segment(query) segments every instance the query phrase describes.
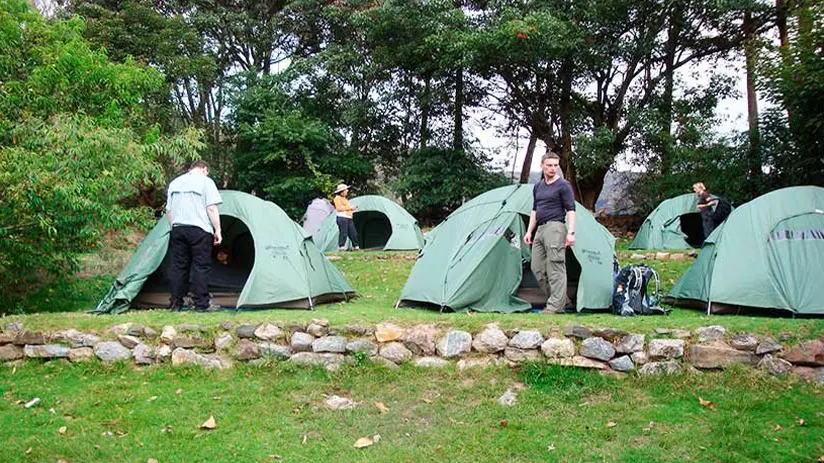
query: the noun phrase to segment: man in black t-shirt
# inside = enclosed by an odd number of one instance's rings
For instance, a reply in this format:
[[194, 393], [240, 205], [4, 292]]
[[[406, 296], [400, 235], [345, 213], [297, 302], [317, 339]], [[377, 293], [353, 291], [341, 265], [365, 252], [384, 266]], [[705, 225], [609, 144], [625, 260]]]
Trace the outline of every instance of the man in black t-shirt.
[[543, 156], [541, 165], [543, 176], [533, 189], [533, 208], [524, 240], [528, 244], [532, 245], [531, 268], [541, 288], [549, 298], [543, 313], [563, 313], [567, 299], [567, 279], [565, 261], [566, 247], [575, 245], [575, 205], [573, 191], [570, 184], [558, 174], [560, 157], [553, 152]]

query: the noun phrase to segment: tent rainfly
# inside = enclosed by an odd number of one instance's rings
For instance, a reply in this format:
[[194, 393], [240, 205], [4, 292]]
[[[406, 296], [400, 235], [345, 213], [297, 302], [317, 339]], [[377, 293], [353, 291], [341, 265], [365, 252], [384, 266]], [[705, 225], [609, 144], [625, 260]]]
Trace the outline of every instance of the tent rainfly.
[[670, 291], [667, 299], [672, 304], [705, 309], [709, 313], [766, 312], [799, 315], [824, 315], [824, 286], [822, 276], [824, 268], [824, 188], [808, 186], [780, 189], [761, 196], [737, 208], [706, 240], [704, 246], [693, 264]]
[[[424, 239], [416, 219], [397, 203], [385, 197], [373, 195], [366, 195], [356, 197], [350, 200], [351, 205], [356, 208], [353, 218], [361, 249], [402, 250], [417, 250], [422, 248]], [[330, 252], [338, 249], [339, 230], [337, 225], [335, 213], [331, 213], [323, 222], [319, 230], [314, 234], [313, 238], [318, 248], [325, 252]], [[351, 243], [347, 241], [346, 246], [351, 249]]]
[[[523, 240], [532, 206], [532, 185], [512, 185], [492, 190], [476, 197], [459, 208], [428, 234], [426, 244], [403, 289], [398, 305], [402, 306], [434, 308], [443, 311], [513, 312], [530, 310], [533, 304], [544, 306], [546, 299], [530, 269], [530, 250]], [[576, 243], [567, 253], [568, 295], [578, 309], [607, 309], [612, 301], [615, 238], [582, 206], [576, 203]]]
[[331, 214], [335, 213], [335, 208], [328, 200], [321, 198], [315, 198], [308, 207], [303, 217], [302, 224], [304, 232], [308, 235], [313, 235], [318, 232], [324, 220]]
[[684, 194], [661, 202], [645, 219], [629, 248], [630, 249], [687, 249], [693, 247], [700, 247], [704, 238], [703, 234], [702, 221], [697, 205], [698, 199], [696, 194]]
[[[355, 295], [354, 290], [336, 268], [330, 263], [298, 225], [294, 222], [275, 204], [242, 192], [232, 191], [220, 191], [224, 202], [219, 207], [224, 241], [222, 245], [230, 251], [231, 261], [224, 265], [214, 260], [210, 275], [209, 290], [213, 297], [213, 302], [225, 307], [241, 309], [268, 308], [313, 308], [315, 304], [343, 300]], [[164, 216], [144, 239], [132, 257], [93, 312], [100, 313], [120, 313], [132, 308], [166, 307], [169, 303], [168, 271], [171, 264], [169, 245], [170, 225]]]

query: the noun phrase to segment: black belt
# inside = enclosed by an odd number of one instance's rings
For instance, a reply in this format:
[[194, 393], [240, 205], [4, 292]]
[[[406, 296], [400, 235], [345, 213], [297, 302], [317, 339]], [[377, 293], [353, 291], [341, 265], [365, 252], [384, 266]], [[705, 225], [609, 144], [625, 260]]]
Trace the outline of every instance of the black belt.
[[541, 222], [536, 225], [538, 226], [542, 226], [550, 222], [556, 222], [560, 223], [565, 224], [565, 221], [563, 220], [546, 220], [548, 221]]

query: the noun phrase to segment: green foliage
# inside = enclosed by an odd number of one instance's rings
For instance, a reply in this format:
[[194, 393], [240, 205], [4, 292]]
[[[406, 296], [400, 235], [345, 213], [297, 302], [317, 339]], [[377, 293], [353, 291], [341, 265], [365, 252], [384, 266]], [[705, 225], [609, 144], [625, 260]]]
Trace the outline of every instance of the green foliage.
[[481, 193], [507, 183], [503, 175], [485, 170], [482, 160], [468, 152], [434, 148], [413, 151], [404, 164], [400, 178], [394, 183], [394, 188], [399, 195], [405, 199], [403, 206], [420, 220], [435, 223], [439, 221], [464, 202]]

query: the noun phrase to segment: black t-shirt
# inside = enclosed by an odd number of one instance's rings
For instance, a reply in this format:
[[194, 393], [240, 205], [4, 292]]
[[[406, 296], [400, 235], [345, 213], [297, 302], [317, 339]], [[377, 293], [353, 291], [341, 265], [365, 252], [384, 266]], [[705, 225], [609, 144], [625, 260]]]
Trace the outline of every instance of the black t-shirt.
[[548, 185], [542, 177], [535, 185], [533, 191], [533, 210], [536, 211], [537, 224], [541, 225], [550, 221], [555, 221], [565, 223], [567, 211], [575, 211], [574, 194], [570, 184], [567, 180], [560, 178]]

